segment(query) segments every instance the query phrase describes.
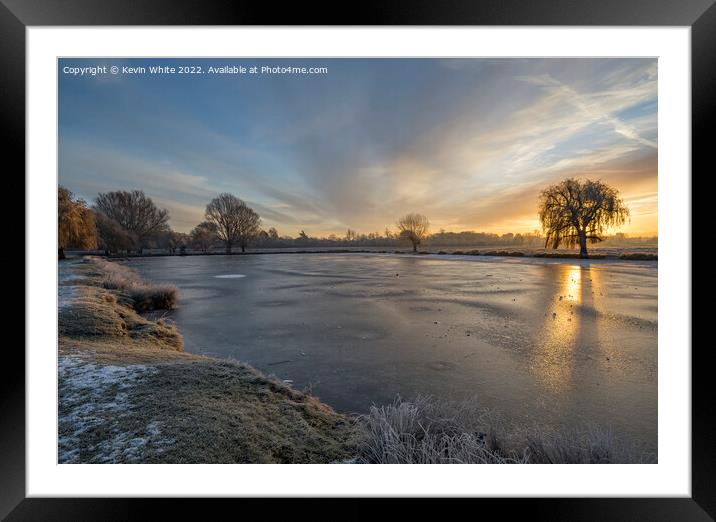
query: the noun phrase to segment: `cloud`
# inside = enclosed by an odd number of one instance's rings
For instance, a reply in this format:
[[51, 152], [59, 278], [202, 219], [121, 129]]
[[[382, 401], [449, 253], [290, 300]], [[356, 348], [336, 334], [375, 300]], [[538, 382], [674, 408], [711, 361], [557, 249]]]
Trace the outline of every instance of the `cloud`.
[[555, 79], [548, 74], [537, 76], [522, 76], [517, 79], [543, 88], [550, 93], [552, 99], [572, 107], [576, 110], [575, 116], [585, 123], [597, 123], [602, 122], [610, 124], [615, 132], [626, 138], [656, 149], [657, 145], [655, 141], [641, 137], [633, 126], [627, 124], [613, 115], [613, 113], [635, 103], [655, 96], [655, 82], [639, 85], [599, 92], [592, 94], [583, 94], [571, 87]]
[[207, 177], [189, 174], [169, 162], [160, 160], [148, 160], [128, 155], [110, 148], [93, 146], [73, 139], [61, 138], [59, 152], [59, 169], [60, 181], [73, 184], [76, 191], [90, 199], [94, 198], [97, 192], [104, 192], [108, 190], [131, 189], [139, 186], [149, 193], [162, 194], [166, 197], [187, 198], [203, 197], [216, 193]]
[[203, 218], [204, 205], [219, 192], [232, 192], [256, 207], [266, 226], [276, 226], [282, 234], [344, 232], [347, 227], [367, 232], [393, 225], [401, 213], [424, 212], [434, 225], [448, 229], [488, 229], [505, 232], [531, 231], [536, 221], [536, 198], [541, 188], [567, 176], [593, 176], [615, 185], [641, 217], [640, 229], [656, 229], [657, 76], [655, 59], [541, 59], [361, 60], [329, 60], [330, 75], [313, 79], [280, 78], [244, 80], [195, 78], [191, 84], [163, 79], [148, 84], [137, 78], [110, 89], [94, 81], [63, 86], [60, 128], [60, 182], [89, 200], [105, 190], [140, 188], [171, 210], [173, 227], [188, 230]]

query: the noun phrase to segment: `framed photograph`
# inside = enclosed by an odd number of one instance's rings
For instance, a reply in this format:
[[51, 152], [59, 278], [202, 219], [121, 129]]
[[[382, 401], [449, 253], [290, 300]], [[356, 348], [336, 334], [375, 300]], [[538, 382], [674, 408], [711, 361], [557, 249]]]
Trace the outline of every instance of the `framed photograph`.
[[346, 21], [334, 15], [216, 2], [25, 2], [1, 0], [3, 116], [9, 151], [25, 169], [26, 344], [3, 385], [2, 511], [9, 520], [37, 519], [134, 518], [138, 506], [131, 497], [270, 497], [320, 497], [362, 499], [393, 497], [471, 498], [549, 520], [710, 520], [715, 516], [713, 392], [707, 385], [708, 349], [692, 349], [691, 172], [706, 169], [706, 126], [712, 116], [716, 89], [716, 9], [711, 2], [501, 2], [382, 5]]

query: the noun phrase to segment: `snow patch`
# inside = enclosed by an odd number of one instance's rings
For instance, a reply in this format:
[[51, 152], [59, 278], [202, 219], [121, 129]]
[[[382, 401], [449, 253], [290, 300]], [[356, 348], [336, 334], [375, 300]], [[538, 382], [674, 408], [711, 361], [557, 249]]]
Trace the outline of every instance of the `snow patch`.
[[225, 279], [242, 278], [246, 277], [245, 275], [241, 274], [226, 274], [224, 275], [219, 275], [213, 276], [216, 278]]
[[[127, 421], [132, 415], [134, 406], [131, 400], [131, 390], [142, 378], [157, 372], [156, 368], [140, 365], [114, 366], [88, 362], [77, 356], [59, 356], [58, 361], [59, 395], [58, 439], [58, 463], [92, 462], [103, 463], [128, 462], [139, 462], [148, 446], [155, 452], [160, 452], [175, 441], [161, 438], [161, 425], [157, 420], [147, 424], [142, 433], [126, 431]], [[90, 436], [94, 430], [106, 432], [102, 441], [94, 445], [83, 443], [83, 437]]]

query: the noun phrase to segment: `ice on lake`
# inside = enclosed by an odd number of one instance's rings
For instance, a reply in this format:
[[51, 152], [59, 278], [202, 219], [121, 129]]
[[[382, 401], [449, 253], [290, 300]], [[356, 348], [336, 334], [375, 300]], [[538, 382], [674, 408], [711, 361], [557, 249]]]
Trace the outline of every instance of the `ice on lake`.
[[[183, 300], [173, 316], [185, 338], [186, 351], [242, 360], [299, 388], [310, 387], [314, 394], [341, 412], [365, 412], [373, 404], [386, 404], [399, 394], [406, 399], [421, 393], [454, 400], [472, 398], [518, 422], [581, 425], [589, 421], [628, 434], [656, 451], [657, 437], [657, 262], [499, 258], [356, 254], [257, 255], [164, 257], [134, 259], [129, 264], [148, 280], [177, 284]], [[241, 285], [230, 285], [220, 279], [247, 275]]]

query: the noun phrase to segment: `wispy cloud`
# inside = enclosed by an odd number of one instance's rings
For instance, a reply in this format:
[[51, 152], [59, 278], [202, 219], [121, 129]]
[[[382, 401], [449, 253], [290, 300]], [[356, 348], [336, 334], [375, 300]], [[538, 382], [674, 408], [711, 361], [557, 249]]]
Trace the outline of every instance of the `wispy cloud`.
[[[550, 93], [553, 100], [576, 109], [574, 116], [580, 120], [584, 125], [594, 123], [607, 123], [613, 127], [614, 132], [628, 139], [653, 148], [657, 148], [656, 142], [641, 137], [633, 126], [627, 124], [612, 114], [635, 102], [634, 97], [645, 90], [637, 87], [627, 90], [621, 90], [585, 95], [546, 74], [535, 77], [525, 76], [517, 78], [522, 81], [542, 87]], [[644, 94], [647, 100], [652, 95], [650, 84]], [[636, 101], [642, 101], [638, 97]]]

